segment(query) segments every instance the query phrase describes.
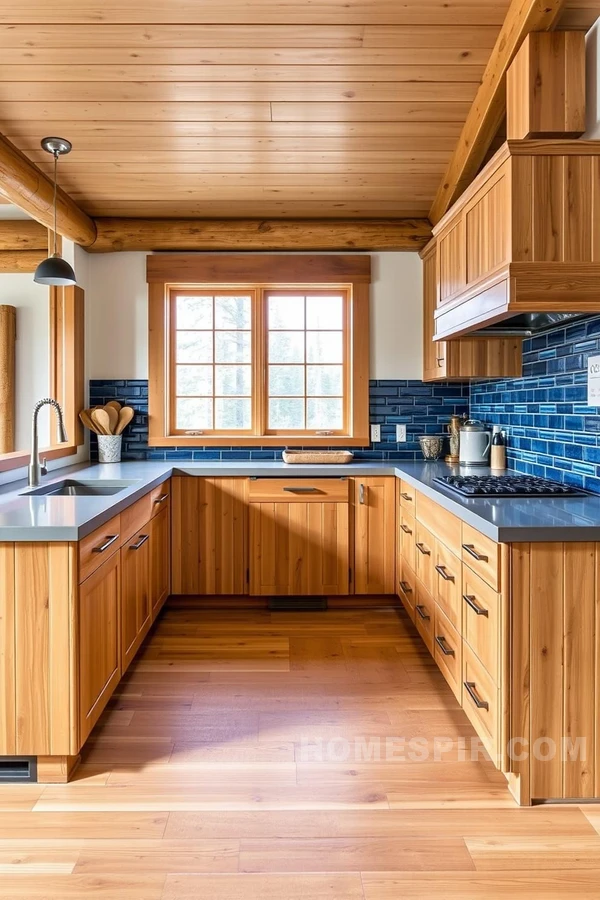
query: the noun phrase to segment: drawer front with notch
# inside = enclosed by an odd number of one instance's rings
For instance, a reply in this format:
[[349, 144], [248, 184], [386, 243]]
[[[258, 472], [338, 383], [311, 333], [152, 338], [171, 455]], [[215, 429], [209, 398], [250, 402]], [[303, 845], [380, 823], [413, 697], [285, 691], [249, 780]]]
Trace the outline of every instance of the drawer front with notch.
[[151, 516], [153, 517], [162, 511], [166, 507], [170, 507], [170, 496], [171, 492], [170, 485], [170, 480], [168, 480], [152, 490], [151, 495]]
[[462, 522], [462, 560], [495, 590], [501, 590], [499, 567], [500, 560], [499, 545], [467, 524]]
[[435, 562], [436, 584], [435, 599], [455, 628], [460, 632], [461, 628], [462, 596], [461, 592], [462, 578], [462, 565], [460, 560], [437, 539], [435, 545]]
[[444, 677], [458, 701], [462, 702], [462, 643], [460, 635], [436, 603], [434, 629], [434, 658]]
[[431, 595], [420, 582], [417, 577], [416, 585], [415, 622], [417, 629], [429, 651], [433, 656], [433, 644], [435, 609], [435, 603]]
[[323, 502], [327, 503], [348, 502], [350, 483], [348, 479], [318, 478], [262, 478], [249, 481], [248, 496], [249, 502]]
[[465, 566], [463, 572], [463, 636], [489, 673], [492, 679], [499, 685], [499, 659], [501, 608], [501, 597], [480, 578]]
[[105, 524], [80, 540], [78, 545], [79, 559], [79, 583], [83, 582], [107, 559], [121, 546], [121, 531], [120, 516], [117, 515]]
[[415, 570], [418, 577], [426, 589], [434, 595], [437, 576], [434, 565], [435, 540], [432, 534], [420, 523], [416, 521], [416, 540], [415, 544], [416, 550], [415, 554], [416, 564]]

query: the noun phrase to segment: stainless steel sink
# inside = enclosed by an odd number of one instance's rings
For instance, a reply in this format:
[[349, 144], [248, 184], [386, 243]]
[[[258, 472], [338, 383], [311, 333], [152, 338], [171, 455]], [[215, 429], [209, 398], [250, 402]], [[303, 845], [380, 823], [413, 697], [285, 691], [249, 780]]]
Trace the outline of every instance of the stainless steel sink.
[[100, 480], [88, 481], [70, 479], [48, 484], [35, 489], [21, 492], [21, 496], [93, 496], [108, 496], [116, 494], [135, 484], [135, 481], [116, 481]]

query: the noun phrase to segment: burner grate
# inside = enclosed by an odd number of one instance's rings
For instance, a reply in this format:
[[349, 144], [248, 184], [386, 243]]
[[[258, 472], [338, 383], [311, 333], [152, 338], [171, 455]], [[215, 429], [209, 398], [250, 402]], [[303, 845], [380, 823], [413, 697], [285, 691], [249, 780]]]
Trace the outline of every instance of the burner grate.
[[544, 497], [583, 496], [585, 492], [568, 485], [533, 476], [521, 475], [452, 475], [435, 477], [433, 481], [465, 497], [526, 497], [531, 496]]

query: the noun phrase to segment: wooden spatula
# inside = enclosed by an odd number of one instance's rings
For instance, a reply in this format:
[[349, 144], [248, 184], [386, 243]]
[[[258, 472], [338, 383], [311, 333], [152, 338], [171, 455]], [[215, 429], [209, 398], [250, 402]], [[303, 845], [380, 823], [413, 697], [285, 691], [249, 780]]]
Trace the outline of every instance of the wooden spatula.
[[104, 408], [112, 407], [113, 408], [117, 411], [117, 413], [121, 410], [122, 406], [118, 401], [114, 400], [113, 401], [109, 401], [105, 406]]
[[104, 410], [107, 414], [109, 418], [110, 428], [110, 432], [115, 435], [115, 430], [117, 426], [119, 418], [119, 411], [113, 407], [107, 404], [104, 408]]
[[84, 426], [94, 433], [98, 434], [99, 432], [97, 427], [91, 417], [89, 409], [84, 409], [79, 413], [79, 417]]
[[111, 435], [110, 420], [108, 413], [102, 408], [98, 409], [94, 409], [91, 414], [92, 421], [94, 422], [100, 434], [107, 435]]
[[130, 407], [123, 407], [119, 413], [119, 418], [117, 426], [114, 434], [121, 434], [125, 428], [131, 421], [134, 415], [134, 410]]

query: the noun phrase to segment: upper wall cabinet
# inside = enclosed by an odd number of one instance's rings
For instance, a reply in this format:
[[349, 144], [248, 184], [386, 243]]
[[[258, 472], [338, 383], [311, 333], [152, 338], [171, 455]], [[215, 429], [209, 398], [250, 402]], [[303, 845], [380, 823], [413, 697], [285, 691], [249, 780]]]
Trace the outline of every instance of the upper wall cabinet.
[[[522, 372], [522, 340], [516, 337], [474, 338], [463, 338], [451, 341], [434, 340], [435, 326], [435, 314], [437, 306], [438, 265], [437, 260], [438, 248], [434, 239], [423, 253], [423, 283], [424, 299], [423, 322], [423, 381], [435, 381], [461, 380], [472, 377], [519, 377]], [[447, 291], [461, 282], [464, 287], [465, 277], [458, 266], [452, 269], [453, 261], [465, 259], [459, 253], [449, 253], [453, 241], [457, 241], [464, 223], [460, 222], [449, 236], [449, 241], [444, 246], [444, 258], [440, 265], [449, 276], [446, 286]]]
[[435, 284], [434, 339], [457, 337], [510, 317], [529, 312], [599, 312], [600, 233], [594, 225], [600, 217], [600, 141], [535, 140], [506, 142], [434, 230], [433, 245], [436, 251]]

